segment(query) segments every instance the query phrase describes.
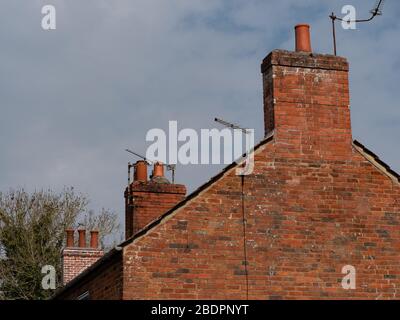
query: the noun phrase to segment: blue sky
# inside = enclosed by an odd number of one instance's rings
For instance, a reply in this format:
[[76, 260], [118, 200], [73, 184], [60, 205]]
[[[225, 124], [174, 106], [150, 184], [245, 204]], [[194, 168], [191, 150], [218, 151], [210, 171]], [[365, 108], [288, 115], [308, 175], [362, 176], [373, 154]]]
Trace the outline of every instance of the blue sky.
[[[93, 208], [111, 208], [123, 216], [123, 191], [126, 185], [126, 164], [133, 159], [123, 150], [128, 147], [144, 153], [148, 144], [145, 140], [146, 131], [153, 128], [168, 128], [168, 120], [177, 120], [180, 128], [214, 128], [213, 118], [217, 116], [256, 130], [256, 142], [263, 137], [262, 87], [260, 65], [263, 58], [274, 48], [293, 50], [294, 44], [293, 26], [304, 21], [312, 26], [312, 45], [315, 52], [332, 53], [332, 42], [329, 15], [333, 10], [339, 15], [343, 4], [354, 4], [360, 18], [366, 17], [376, 1], [358, 0], [303, 0], [240, 0], [112, 0], [2, 0], [0, 14], [0, 95], [1, 99], [0, 134], [0, 191], [23, 186], [28, 190], [51, 188], [58, 190], [68, 185], [89, 196]], [[357, 30], [338, 30], [338, 54], [348, 58], [351, 66], [350, 77], [353, 136], [371, 149], [396, 170], [400, 171], [398, 140], [400, 133], [399, 88], [400, 78], [400, 23], [397, 17], [400, 13], [400, 2], [393, 0], [386, 0], [384, 15], [367, 24], [359, 24]], [[178, 166], [177, 181], [186, 184], [190, 192], [220, 170], [221, 166]], [[55, 5], [57, 12], [57, 29], [52, 31], [41, 30], [41, 7], [47, 4]]]

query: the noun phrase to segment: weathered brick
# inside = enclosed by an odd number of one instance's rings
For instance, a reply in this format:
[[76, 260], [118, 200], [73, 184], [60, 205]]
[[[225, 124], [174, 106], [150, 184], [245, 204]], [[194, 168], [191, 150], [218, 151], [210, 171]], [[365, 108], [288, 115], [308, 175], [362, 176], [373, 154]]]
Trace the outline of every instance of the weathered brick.
[[[398, 178], [388, 171], [364, 149], [352, 142], [350, 121], [347, 60], [339, 57], [282, 51], [278, 50], [266, 58], [262, 65], [264, 88], [265, 132], [274, 136], [256, 147], [254, 173], [245, 177], [236, 176], [234, 166], [162, 220], [158, 220], [154, 227], [125, 245], [120, 260], [122, 270], [105, 268], [65, 291], [63, 298], [73, 298], [90, 285], [94, 293], [115, 281], [121, 284], [121, 299], [246, 299], [248, 291], [250, 299], [352, 299], [400, 298], [400, 188]], [[344, 290], [340, 284], [344, 275], [340, 272], [345, 264], [356, 267], [356, 290]], [[108, 297], [103, 293], [95, 297]]]

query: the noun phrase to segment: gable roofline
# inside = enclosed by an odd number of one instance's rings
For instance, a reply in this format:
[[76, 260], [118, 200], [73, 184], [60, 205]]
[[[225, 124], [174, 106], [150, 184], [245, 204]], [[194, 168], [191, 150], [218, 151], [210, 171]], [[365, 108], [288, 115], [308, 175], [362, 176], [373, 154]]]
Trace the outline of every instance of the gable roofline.
[[[91, 273], [116, 256], [121, 253], [124, 247], [132, 243], [137, 239], [143, 236], [160, 224], [177, 210], [182, 207], [195, 198], [203, 191], [223, 177], [226, 172], [236, 167], [240, 162], [236, 160], [236, 161], [227, 166], [190, 194], [184, 199], [159, 217], [151, 222], [143, 228], [139, 230], [129, 238], [111, 250], [92, 265], [56, 292], [50, 299], [57, 299], [57, 297], [79, 282]], [[352, 144], [356, 150], [378, 169], [394, 181], [400, 184], [400, 175], [384, 162], [374, 153], [358, 141], [354, 140]], [[273, 132], [255, 146], [251, 152], [254, 152], [262, 146], [273, 140]]]
[[358, 141], [354, 139], [353, 144], [353, 145], [358, 152], [380, 171], [391, 179], [396, 183], [400, 183], [400, 174], [395, 171], [387, 164], [383, 161], [374, 153]]
[[[241, 159], [240, 159], [233, 162], [224, 168], [218, 173], [194, 191], [173, 207], [159, 217], [148, 224], [126, 240], [112, 249], [92, 265], [69, 282], [64, 286], [57, 290], [51, 299], [55, 299], [67, 290], [75, 285], [91, 273], [100, 268], [103, 264], [107, 262], [117, 255], [121, 253], [124, 247], [130, 244], [147, 233], [158, 225], [177, 210], [182, 207], [195, 198], [203, 191], [223, 177], [225, 173], [239, 165]], [[262, 146], [273, 140], [273, 132], [272, 132], [256, 145], [250, 153], [253, 153]]]
[[[160, 224], [163, 220], [169, 216], [177, 210], [185, 205], [190, 201], [197, 197], [201, 192], [205, 190], [224, 176], [225, 173], [239, 165], [240, 160], [237, 160], [232, 163], [224, 168], [218, 173], [190, 194], [184, 199], [159, 217], [151, 222], [143, 228], [139, 230], [131, 237], [120, 244], [121, 247], [124, 247], [145, 234], [156, 226]], [[273, 132], [266, 137], [255, 146], [251, 152], [253, 153], [262, 146], [273, 140]], [[243, 157], [247, 155], [244, 153]]]

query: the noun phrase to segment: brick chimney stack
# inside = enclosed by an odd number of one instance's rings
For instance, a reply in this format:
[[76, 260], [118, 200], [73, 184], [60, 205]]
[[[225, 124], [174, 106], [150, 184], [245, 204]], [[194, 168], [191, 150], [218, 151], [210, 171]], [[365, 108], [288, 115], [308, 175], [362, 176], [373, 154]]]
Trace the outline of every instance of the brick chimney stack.
[[78, 246], [75, 246], [75, 242], [74, 235], [75, 231], [72, 229], [66, 229], [67, 236], [66, 245], [62, 252], [63, 284], [66, 284], [93, 264], [100, 258], [102, 257], [104, 253], [103, 250], [99, 249], [98, 236], [98, 231], [91, 231], [90, 246], [91, 247], [87, 247], [86, 242], [86, 229], [79, 229], [78, 231], [79, 235]]
[[186, 194], [186, 186], [179, 184], [171, 184], [164, 175], [164, 164], [157, 162], [155, 163], [151, 177], [148, 180], [147, 173], [147, 163], [144, 161], [138, 161], [134, 166], [134, 180], [126, 189], [124, 194], [125, 198], [126, 217], [125, 222], [125, 237], [128, 239], [135, 233], [157, 218], [183, 200]]
[[351, 144], [352, 140], [350, 118], [348, 71], [348, 63], [345, 58], [329, 55], [311, 53], [310, 26], [302, 24], [295, 27], [296, 41], [296, 52], [275, 50], [264, 59], [261, 66], [263, 76], [265, 136], [274, 131], [274, 141], [282, 147], [277, 150], [283, 150], [288, 157], [316, 158], [343, 159], [351, 150]]

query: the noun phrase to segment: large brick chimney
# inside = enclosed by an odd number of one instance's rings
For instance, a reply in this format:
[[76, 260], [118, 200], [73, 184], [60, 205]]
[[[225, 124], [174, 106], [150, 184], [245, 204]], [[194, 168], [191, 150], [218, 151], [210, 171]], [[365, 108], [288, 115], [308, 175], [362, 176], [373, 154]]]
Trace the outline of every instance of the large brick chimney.
[[160, 216], [178, 203], [183, 200], [186, 194], [186, 186], [179, 184], [171, 184], [164, 175], [164, 166], [160, 163], [155, 163], [153, 172], [149, 180], [147, 174], [147, 163], [144, 161], [138, 161], [134, 166], [134, 180], [126, 189], [124, 194], [125, 198], [126, 215], [125, 222], [125, 234], [126, 238], [130, 237], [136, 232], [144, 227], [152, 221]]
[[74, 236], [74, 231], [75, 230], [71, 229], [66, 230], [67, 236], [66, 246], [62, 252], [63, 283], [66, 284], [93, 264], [100, 258], [102, 257], [104, 253], [103, 250], [99, 249], [98, 235], [98, 231], [91, 231], [90, 246], [91, 247], [87, 247], [86, 240], [86, 230], [82, 229], [78, 230], [79, 235], [78, 246], [75, 245]]
[[345, 58], [329, 55], [325, 55], [312, 53], [309, 26], [304, 24], [296, 26], [296, 52], [274, 50], [262, 62], [261, 69], [263, 76], [265, 131], [265, 136], [274, 131], [274, 139], [286, 156], [295, 158], [299, 157], [315, 159], [321, 158], [328, 159], [343, 159], [351, 150], [351, 131], [349, 103], [348, 64]]

